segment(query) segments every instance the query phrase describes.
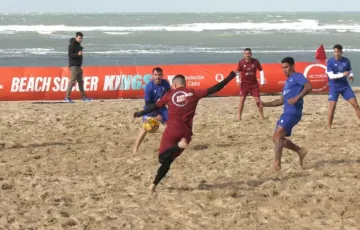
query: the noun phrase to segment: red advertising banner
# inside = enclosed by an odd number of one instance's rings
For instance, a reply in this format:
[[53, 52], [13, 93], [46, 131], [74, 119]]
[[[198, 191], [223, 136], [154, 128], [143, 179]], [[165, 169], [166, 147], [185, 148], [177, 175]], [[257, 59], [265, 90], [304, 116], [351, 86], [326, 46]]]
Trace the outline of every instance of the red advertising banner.
[[[63, 100], [70, 76], [70, 72], [68, 67], [0, 67], [0, 101], [7, 101], [34, 100]], [[152, 79], [151, 72], [155, 66], [103, 66], [101, 67], [83, 67], [83, 72], [84, 86], [87, 96], [96, 99], [143, 98], [145, 85]], [[238, 64], [189, 64], [187, 65], [168, 65], [160, 66], [164, 72], [164, 78], [170, 81], [177, 74], [182, 74], [187, 77], [187, 87], [202, 89], [210, 87], [221, 81], [228, 75], [230, 71], [236, 68]], [[311, 83], [313, 87], [313, 92], [328, 92], [328, 79], [325, 73], [326, 68], [323, 64], [302, 62], [296, 63], [296, 71], [304, 74]], [[281, 64], [268, 64], [264, 63], [262, 66], [264, 71], [266, 84], [260, 88], [261, 93], [276, 93], [281, 92], [286, 80], [281, 68]], [[235, 96], [239, 95], [239, 88], [234, 79], [223, 89], [213, 96]], [[76, 99], [80, 98], [77, 84], [73, 89], [72, 98]], [[259, 80], [259, 71], [257, 76]]]

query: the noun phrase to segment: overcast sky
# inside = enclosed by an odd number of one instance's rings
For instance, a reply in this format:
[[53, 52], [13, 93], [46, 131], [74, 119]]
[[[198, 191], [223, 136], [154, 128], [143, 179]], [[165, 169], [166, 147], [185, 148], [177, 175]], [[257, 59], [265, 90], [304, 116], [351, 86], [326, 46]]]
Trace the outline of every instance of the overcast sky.
[[313, 11], [360, 11], [360, 0], [309, 0], [179, 0], [99, 0], [10, 0], [0, 0], [0, 12], [4, 13], [25, 12], [250, 12], [262, 12], [266, 11], [270, 12]]

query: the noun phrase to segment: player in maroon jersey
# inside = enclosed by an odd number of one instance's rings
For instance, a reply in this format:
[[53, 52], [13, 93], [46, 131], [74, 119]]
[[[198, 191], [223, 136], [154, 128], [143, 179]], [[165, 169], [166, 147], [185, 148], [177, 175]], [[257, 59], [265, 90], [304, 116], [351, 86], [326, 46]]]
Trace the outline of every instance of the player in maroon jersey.
[[199, 100], [220, 90], [234, 78], [236, 77], [237, 73], [232, 70], [227, 78], [210, 88], [197, 90], [189, 88], [186, 88], [186, 81], [184, 75], [176, 75], [172, 81], [172, 89], [167, 93], [158, 101], [154, 104], [148, 105], [147, 109], [140, 112], [135, 112], [133, 117], [139, 117], [163, 107], [167, 105], [168, 107], [168, 118], [167, 125], [163, 134], [159, 150], [159, 161], [161, 165], [158, 170], [157, 174], [153, 183], [150, 187], [150, 191], [154, 192], [155, 188], [164, 176], [166, 175], [170, 168], [171, 163], [180, 155], [191, 141], [192, 133], [193, 120], [198, 102]]
[[[240, 80], [237, 76], [237, 82], [240, 87], [240, 100], [239, 107], [238, 120], [241, 120], [242, 113], [245, 101], [247, 96], [249, 95], [253, 96], [257, 104], [260, 102], [260, 92], [259, 85], [256, 76], [257, 69], [260, 71], [260, 81], [261, 85], [265, 85], [265, 80], [264, 73], [262, 67], [260, 63], [257, 59], [252, 58], [252, 52], [250, 48], [246, 48], [244, 51], [244, 58], [239, 61], [238, 66], [238, 70], [240, 73]], [[264, 119], [263, 111], [262, 107], [258, 106], [260, 114], [260, 119]]]

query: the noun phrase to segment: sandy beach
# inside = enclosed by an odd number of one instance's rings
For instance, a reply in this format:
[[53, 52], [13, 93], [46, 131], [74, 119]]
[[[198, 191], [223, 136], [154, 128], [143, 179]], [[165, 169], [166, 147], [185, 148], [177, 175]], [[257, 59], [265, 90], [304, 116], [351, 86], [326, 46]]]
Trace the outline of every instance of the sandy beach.
[[[132, 115], [135, 110], [142, 108], [143, 100], [126, 100], [96, 101], [89, 103], [64, 104], [60, 103], [0, 102], [0, 229], [92, 229], [96, 230], [137, 229], [294, 229], [302, 230], [331, 229], [356, 230], [360, 225], [360, 154], [359, 150], [360, 136], [360, 123], [350, 105], [344, 99], [339, 101], [332, 130], [326, 129], [327, 113], [327, 95], [311, 95], [306, 97], [302, 121], [294, 128], [291, 140], [308, 149], [309, 153], [304, 161], [305, 169], [300, 169], [297, 154], [284, 150], [281, 172], [273, 173], [270, 169], [273, 162], [273, 143], [271, 139], [276, 122], [282, 112], [282, 107], [264, 109], [267, 120], [260, 121], [254, 99], [247, 100], [242, 121], [236, 121], [237, 97], [204, 99], [199, 103], [194, 122], [194, 136], [190, 147], [174, 163], [168, 175], [160, 184], [155, 195], [149, 195], [147, 189], [153, 179], [158, 166], [157, 154], [163, 127], [156, 133], [147, 136], [137, 155], [132, 153], [133, 145], [141, 124], [140, 119], [133, 119]], [[273, 100], [278, 96], [263, 96], [263, 101]]]

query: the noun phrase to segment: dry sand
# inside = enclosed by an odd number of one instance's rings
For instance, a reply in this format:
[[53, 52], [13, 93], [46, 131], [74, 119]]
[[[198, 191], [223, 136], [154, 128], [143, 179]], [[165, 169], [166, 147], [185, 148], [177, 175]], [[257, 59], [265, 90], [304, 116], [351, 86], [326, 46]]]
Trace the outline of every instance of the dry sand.
[[[200, 101], [194, 123], [194, 136], [190, 147], [173, 165], [168, 175], [158, 187], [156, 195], [150, 196], [147, 189], [158, 167], [157, 156], [161, 132], [147, 136], [137, 155], [132, 154], [133, 145], [140, 126], [140, 120], [131, 119], [134, 110], [142, 107], [142, 100], [95, 101], [91, 103], [61, 104], [34, 104], [30, 102], [1, 102], [0, 108], [0, 229], [229, 229], [358, 229], [360, 225], [360, 125], [351, 106], [341, 99], [338, 106], [333, 129], [326, 130], [327, 106], [327, 94], [306, 97], [303, 119], [293, 131], [292, 140], [310, 150], [305, 162], [305, 171], [299, 167], [297, 154], [284, 150], [281, 172], [272, 173], [269, 169], [273, 161], [273, 144], [271, 138], [276, 122], [283, 108], [265, 108], [266, 121], [260, 121], [253, 99], [247, 100], [242, 122], [235, 121], [238, 98], [208, 98]], [[273, 100], [276, 96], [265, 96], [264, 101]]]

